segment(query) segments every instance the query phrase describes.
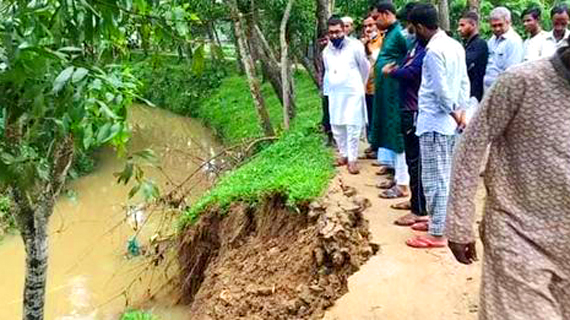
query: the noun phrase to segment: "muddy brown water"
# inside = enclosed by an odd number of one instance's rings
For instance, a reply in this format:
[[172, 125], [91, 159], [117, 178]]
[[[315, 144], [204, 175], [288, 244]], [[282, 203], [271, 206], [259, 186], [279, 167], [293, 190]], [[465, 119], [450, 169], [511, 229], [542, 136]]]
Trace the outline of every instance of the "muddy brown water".
[[[72, 196], [61, 196], [57, 203], [50, 225], [50, 252], [45, 315], [47, 320], [117, 320], [128, 304], [136, 305], [145, 300], [145, 293], [149, 287], [159, 287], [166, 277], [164, 272], [143, 272], [148, 263], [142, 257], [126, 258], [127, 243], [134, 234], [133, 219], [126, 219], [125, 204], [137, 205], [138, 199], [128, 201], [127, 196], [130, 187], [118, 185], [113, 174], [123, 168], [124, 160], [118, 159], [113, 150], [103, 150], [97, 155], [98, 163], [95, 172], [72, 182], [68, 185]], [[137, 105], [132, 108], [129, 121], [133, 129], [133, 136], [129, 150], [153, 149], [157, 155], [163, 170], [147, 169], [146, 174], [153, 179], [165, 190], [172, 186], [168, 183], [180, 183], [190, 173], [199, 168], [202, 159], [207, 159], [219, 149], [219, 144], [209, 130], [196, 121], [160, 109]], [[21, 310], [25, 254], [20, 236], [11, 236], [0, 243], [0, 320], [21, 319]], [[188, 319], [188, 309], [174, 305], [167, 299], [159, 299], [144, 305], [162, 319], [177, 320]], [[209, 184], [208, 173], [204, 171], [193, 184], [190, 200], [200, 195]], [[155, 233], [159, 219], [149, 219], [138, 237], [143, 244]], [[149, 213], [142, 213], [141, 220], [153, 215]], [[130, 289], [127, 294], [123, 294], [126, 288]]]

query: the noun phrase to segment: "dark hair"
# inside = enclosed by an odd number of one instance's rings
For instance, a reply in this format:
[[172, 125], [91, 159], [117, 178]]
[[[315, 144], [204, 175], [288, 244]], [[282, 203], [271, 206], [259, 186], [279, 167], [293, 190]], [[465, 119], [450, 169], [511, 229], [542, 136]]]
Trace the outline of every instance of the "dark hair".
[[408, 21], [408, 17], [410, 13], [413, 9], [418, 3], [416, 2], [409, 2], [411, 3], [407, 3], [399, 12], [397, 16], [399, 17], [397, 18], [404, 21]]
[[376, 5], [377, 12], [384, 13], [389, 12], [395, 15], [396, 13], [396, 9], [393, 3], [389, 2], [381, 2]]
[[437, 10], [433, 5], [429, 4], [425, 4], [417, 4], [414, 8], [410, 13], [408, 17], [409, 22], [416, 25], [422, 25], [431, 30], [434, 30], [438, 28], [438, 14]]
[[538, 20], [542, 19], [541, 18], [541, 9], [537, 7], [530, 7], [523, 11], [522, 15], [521, 15], [523, 18], [523, 20], [526, 15], [530, 15], [533, 19]]
[[551, 11], [551, 17], [552, 17], [556, 14], [561, 14], [565, 13], [570, 14], [569, 11], [568, 5], [566, 4], [561, 4], [554, 6]]
[[332, 26], [340, 25], [344, 25], [344, 24], [341, 18], [337, 15], [332, 15], [328, 20], [327, 24], [329, 27]]
[[478, 25], [479, 23], [479, 15], [474, 11], [467, 11], [462, 14], [461, 18], [473, 21], [475, 25]]

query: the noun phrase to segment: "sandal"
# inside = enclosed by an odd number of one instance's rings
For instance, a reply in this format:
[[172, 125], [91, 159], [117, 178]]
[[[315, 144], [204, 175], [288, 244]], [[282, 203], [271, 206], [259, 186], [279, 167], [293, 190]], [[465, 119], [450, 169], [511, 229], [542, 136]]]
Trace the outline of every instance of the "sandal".
[[379, 197], [385, 199], [392, 199], [403, 198], [408, 196], [408, 194], [402, 191], [401, 190], [399, 187], [395, 186], [392, 188], [384, 191], [379, 194]]
[[344, 157], [342, 158], [340, 158], [336, 159], [335, 164], [336, 167], [339, 167], [344, 166], [348, 164], [348, 159]]
[[394, 221], [394, 225], [405, 227], [409, 227], [421, 222], [427, 222], [429, 217], [425, 216], [418, 216], [412, 213], [405, 215]]
[[406, 201], [395, 204], [394, 204], [389, 207], [395, 210], [411, 210], [411, 202], [409, 201]]
[[444, 239], [440, 241], [436, 241], [426, 237], [418, 236], [420, 237], [412, 238], [407, 240], [406, 243], [409, 247], [421, 249], [439, 248], [443, 248], [447, 246], [447, 240], [443, 238]]
[[376, 175], [382, 176], [385, 175], [393, 175], [395, 172], [396, 171], [392, 168], [384, 166], [380, 166], [378, 172], [377, 170]]
[[389, 189], [393, 188], [396, 184], [394, 180], [390, 179], [382, 181], [377, 184], [376, 185], [377, 188], [382, 189]]
[[353, 175], [356, 175], [360, 173], [358, 166], [355, 162], [349, 162], [347, 166], [348, 172]]
[[417, 222], [412, 225], [411, 226], [412, 230], [424, 232], [427, 232], [429, 229], [429, 223], [426, 219], [426, 221], [423, 221]]

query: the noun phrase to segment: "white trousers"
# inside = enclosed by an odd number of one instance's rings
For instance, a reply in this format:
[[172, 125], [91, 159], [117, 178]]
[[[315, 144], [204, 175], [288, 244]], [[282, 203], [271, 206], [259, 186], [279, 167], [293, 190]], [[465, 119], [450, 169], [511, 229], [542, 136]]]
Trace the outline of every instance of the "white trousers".
[[405, 153], [398, 153], [400, 154], [395, 154], [394, 163], [395, 174], [394, 179], [397, 185], [403, 186], [404, 185], [409, 185], [410, 181], [410, 175], [409, 177], [408, 167], [406, 162]]
[[360, 137], [362, 130], [362, 125], [335, 125], [331, 125], [333, 135], [340, 153], [342, 157], [347, 157], [349, 162], [353, 162], [357, 161], [358, 157]]
[[406, 162], [405, 153], [400, 153], [398, 154], [389, 149], [383, 148], [379, 148], [377, 153], [378, 157], [378, 161], [381, 165], [389, 167], [395, 169], [395, 174], [394, 179], [397, 185], [403, 186], [404, 185], [409, 185], [410, 181], [410, 175], [409, 177], [408, 167]]

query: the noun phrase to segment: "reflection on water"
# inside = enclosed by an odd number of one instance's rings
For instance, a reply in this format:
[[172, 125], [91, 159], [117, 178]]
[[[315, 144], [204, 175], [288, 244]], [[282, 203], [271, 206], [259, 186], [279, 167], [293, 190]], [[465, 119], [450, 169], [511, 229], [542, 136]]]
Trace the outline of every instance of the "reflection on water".
[[[116, 319], [126, 306], [144, 298], [149, 287], [158, 287], [164, 280], [166, 272], [149, 272], [148, 262], [142, 258], [127, 258], [127, 243], [136, 234], [139, 241], [148, 243], [150, 238], [157, 239], [156, 224], [162, 220], [157, 212], [146, 212], [137, 207], [140, 203], [126, 203], [129, 186], [119, 186], [113, 174], [121, 169], [125, 162], [117, 159], [112, 150], [104, 150], [98, 156], [98, 167], [94, 173], [70, 183], [70, 188], [76, 192], [75, 197], [60, 197], [50, 224], [50, 256], [45, 319], [52, 320], [107, 320]], [[218, 146], [209, 131], [193, 120], [171, 114], [163, 110], [139, 106], [135, 106], [132, 111], [130, 121], [133, 127], [133, 140], [130, 149], [134, 151], [149, 148], [153, 149], [160, 160], [161, 169], [147, 169], [146, 174], [151, 177], [165, 190], [180, 183], [191, 173], [197, 170], [203, 172], [192, 184], [191, 198], [195, 198], [209, 184], [204, 177], [208, 172], [199, 169], [204, 160], [215, 154]], [[21, 239], [17, 236], [4, 240], [0, 245], [1, 270], [0, 275], [0, 320], [21, 319], [21, 297], [24, 275], [24, 250]], [[163, 319], [179, 320], [190, 318], [183, 307], [175, 307], [158, 303], [151, 308]], [[155, 214], [151, 224], [144, 222]], [[130, 288], [129, 293], [124, 292], [126, 288]]]

